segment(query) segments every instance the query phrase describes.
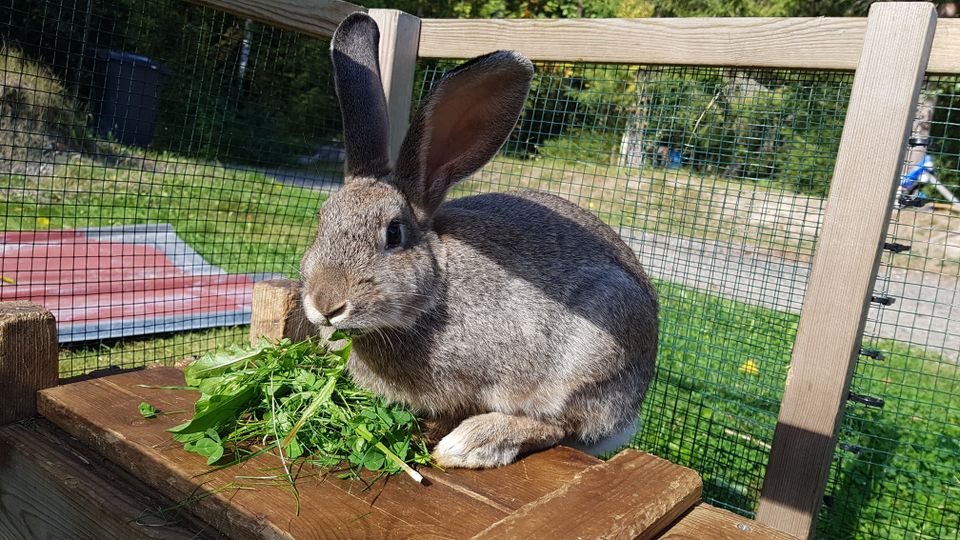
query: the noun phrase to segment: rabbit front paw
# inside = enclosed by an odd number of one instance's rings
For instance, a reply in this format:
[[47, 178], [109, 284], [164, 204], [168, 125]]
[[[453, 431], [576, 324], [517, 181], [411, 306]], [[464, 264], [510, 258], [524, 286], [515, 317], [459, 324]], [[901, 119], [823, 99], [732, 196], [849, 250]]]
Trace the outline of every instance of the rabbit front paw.
[[489, 413], [471, 417], [463, 421], [458, 427], [441, 439], [434, 449], [432, 455], [435, 462], [440, 466], [446, 468], [488, 468], [499, 467], [513, 462], [520, 454], [551, 446], [562, 438], [563, 430], [558, 426], [530, 418], [507, 415], [502, 413]]

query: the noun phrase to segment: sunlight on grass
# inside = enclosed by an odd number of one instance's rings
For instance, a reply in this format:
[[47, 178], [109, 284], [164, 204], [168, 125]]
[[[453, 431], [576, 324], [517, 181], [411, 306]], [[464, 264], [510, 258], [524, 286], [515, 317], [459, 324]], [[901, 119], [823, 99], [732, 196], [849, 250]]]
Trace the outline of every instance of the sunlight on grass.
[[231, 273], [274, 272], [295, 275], [303, 252], [312, 240], [316, 225], [316, 214], [325, 196], [318, 191], [283, 185], [269, 179], [260, 172], [228, 169], [218, 165], [202, 163], [166, 154], [128, 159], [119, 165], [109, 166], [88, 157], [76, 156], [63, 165], [57, 166], [49, 176], [7, 176], [0, 191], [0, 228], [7, 231], [111, 226], [150, 223], [170, 223], [179, 235], [209, 262]]
[[[699, 471], [704, 480], [704, 498], [712, 503], [745, 513], [752, 512], [758, 499], [797, 328], [798, 316], [715, 297], [667, 282], [656, 283], [662, 299], [661, 337], [657, 377], [642, 411], [643, 431], [635, 442], [637, 447]], [[959, 525], [957, 511], [947, 506], [956, 496], [960, 466], [960, 376], [957, 366], [944, 362], [937, 354], [883, 339], [867, 346], [886, 351], [886, 361], [863, 360], [859, 363], [852, 390], [886, 400], [883, 410], [848, 403], [839, 440], [864, 449], [858, 456], [837, 450], [831, 483], [835, 506], [824, 509], [820, 528], [824, 537], [874, 537], [889, 533], [931, 534], [920, 529], [937, 523], [942, 531], [956, 531]], [[849, 518], [853, 510], [862, 517], [852, 522]], [[754, 369], [742, 369], [748, 361]]]

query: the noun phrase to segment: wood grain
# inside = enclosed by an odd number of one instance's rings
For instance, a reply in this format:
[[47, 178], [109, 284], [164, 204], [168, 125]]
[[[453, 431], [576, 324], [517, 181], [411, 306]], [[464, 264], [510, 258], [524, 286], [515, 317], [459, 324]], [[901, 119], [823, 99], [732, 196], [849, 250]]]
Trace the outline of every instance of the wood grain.
[[307, 338], [315, 330], [303, 312], [301, 301], [301, 286], [298, 281], [287, 279], [273, 279], [256, 283], [253, 290], [250, 335], [251, 343], [256, 343], [262, 336], [275, 342], [287, 337], [296, 342]]
[[[571, 449], [555, 449], [530, 456], [519, 463], [492, 472], [486, 493], [473, 485], [485, 471], [462, 471], [469, 480], [461, 481], [459, 475], [428, 471], [429, 486], [419, 486], [405, 477], [394, 477], [366, 489], [363, 483], [304, 473], [298, 481], [301, 517], [296, 517], [293, 497], [286, 486], [255, 485], [237, 475], [261, 476], [274, 474], [279, 464], [276, 457], [267, 455], [238, 467], [199, 476], [208, 470], [201, 457], [188, 454], [172, 442], [164, 429], [183, 421], [183, 415], [164, 416], [151, 420], [141, 418], [136, 405], [144, 400], [164, 411], [190, 410], [197, 395], [193, 392], [139, 388], [137, 384], [160, 386], [182, 384], [181, 372], [168, 368], [158, 368], [76, 383], [43, 391], [39, 403], [42, 414], [174, 501], [197, 498], [188, 509], [232, 537], [303, 538], [353, 537], [394, 538], [433, 536], [455, 538], [469, 537], [504, 517], [514, 507], [520, 507], [544, 493], [557, 489], [593, 462], [593, 458], [571, 458]], [[637, 483], [632, 489], [639, 492], [646, 484]], [[253, 492], [242, 487], [256, 487]]]
[[58, 381], [58, 349], [56, 323], [52, 314], [41, 306], [25, 301], [0, 302], [0, 426], [34, 416], [36, 412], [36, 391], [56, 385]]
[[838, 427], [859, 347], [896, 186], [935, 27], [936, 13], [930, 3], [877, 3], [872, 6], [862, 54], [854, 80], [822, 228], [807, 289], [758, 510], [757, 520], [801, 538], [812, 534], [834, 452]]
[[943, 74], [960, 74], [960, 19], [948, 19], [938, 19], [936, 26], [936, 30], [926, 71], [930, 73]]
[[341, 21], [352, 12], [367, 10], [363, 7], [339, 0], [186, 0], [191, 3], [212, 8], [273, 26], [291, 30], [323, 39], [329, 39]]
[[685, 514], [664, 533], [657, 540], [700, 540], [704, 539], [717, 540], [796, 540], [796, 538], [785, 533], [730, 512], [704, 504], [699, 504]]
[[43, 420], [37, 420], [27, 424], [15, 424], [0, 429], [0, 539], [24, 538], [90, 539], [99, 538], [180, 540], [214, 538], [216, 531], [185, 513], [172, 510], [174, 503], [141, 484], [118, 468]]
[[451, 485], [460, 490], [464, 489], [483, 497], [495, 504], [510, 511], [515, 510], [569, 483], [581, 472], [588, 467], [601, 463], [600, 459], [561, 445], [546, 452], [538, 452], [521, 459], [511, 466], [489, 470], [453, 469], [445, 472], [429, 469], [424, 471], [424, 475], [432, 481]]
[[389, 134], [390, 162], [395, 163], [410, 120], [413, 89], [417, 61], [420, 27], [420, 19], [401, 11], [389, 9], [371, 9], [368, 14], [377, 22], [380, 31], [379, 58], [381, 77], [387, 103], [389, 119]]
[[610, 460], [593, 466], [585, 470], [564, 486], [519, 509], [477, 535], [476, 539], [524, 538], [653, 538], [698, 501], [703, 484], [696, 472], [635, 450], [625, 450]]
[[[867, 24], [866, 18], [685, 18], [679, 19], [471, 20], [422, 19], [419, 56], [435, 58], [467, 58], [500, 49], [520, 50], [535, 60], [547, 61], [726, 66], [840, 70], [853, 70], [857, 67]], [[938, 22], [926, 72], [934, 74], [960, 74], [960, 19], [943, 19]]]
[[466, 20], [422, 19], [419, 56], [431, 58], [466, 58], [502, 49], [518, 50], [535, 60], [549, 61], [797, 68], [852, 70], [856, 67], [863, 41], [867, 20], [863, 18], [665, 18], [661, 19], [575, 19], [556, 20], [528, 19]]

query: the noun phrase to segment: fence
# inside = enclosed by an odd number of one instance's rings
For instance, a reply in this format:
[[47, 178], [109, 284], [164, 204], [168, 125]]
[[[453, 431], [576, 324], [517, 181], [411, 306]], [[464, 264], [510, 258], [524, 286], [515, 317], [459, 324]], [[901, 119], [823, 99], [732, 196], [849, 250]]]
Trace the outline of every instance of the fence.
[[[803, 536], [817, 520], [821, 537], [949, 537], [958, 535], [960, 420], [956, 281], [960, 256], [956, 215], [948, 206], [892, 209], [894, 180], [903, 172], [907, 133], [931, 140], [906, 157], [913, 164], [922, 149], [936, 160], [934, 173], [954, 191], [960, 174], [960, 123], [957, 119], [960, 25], [933, 20], [928, 5], [877, 5], [868, 19], [811, 19], [478, 21], [422, 20], [394, 11], [375, 10], [382, 33], [381, 57], [396, 149], [414, 102], [457, 60], [503, 48], [522, 50], [538, 63], [528, 108], [500, 156], [454, 194], [528, 187], [556, 192], [597, 213], [633, 246], [659, 288], [662, 304], [659, 374], [646, 402], [637, 447], [699, 470], [706, 500]], [[95, 3], [51, 0], [3, 8], [3, 126], [0, 213], [4, 225], [3, 298], [34, 296], [60, 311], [63, 376], [154, 362], [170, 363], [244, 338], [250, 283], [269, 273], [296, 276], [299, 257], [310, 242], [316, 208], [339, 181], [338, 123], [324, 41], [351, 5], [327, 1], [322, 10], [302, 4], [217, 0], [184, 9], [180, 1]], [[123, 139], [130, 132], [152, 135], [146, 149]]]

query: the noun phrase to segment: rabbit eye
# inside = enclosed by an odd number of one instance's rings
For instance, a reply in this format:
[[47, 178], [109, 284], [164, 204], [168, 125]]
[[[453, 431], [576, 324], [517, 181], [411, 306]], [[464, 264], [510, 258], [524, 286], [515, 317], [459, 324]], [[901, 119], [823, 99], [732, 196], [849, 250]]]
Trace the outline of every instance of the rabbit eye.
[[403, 242], [403, 232], [401, 224], [398, 220], [392, 220], [388, 226], [386, 232], [386, 249], [394, 249], [400, 247]]

